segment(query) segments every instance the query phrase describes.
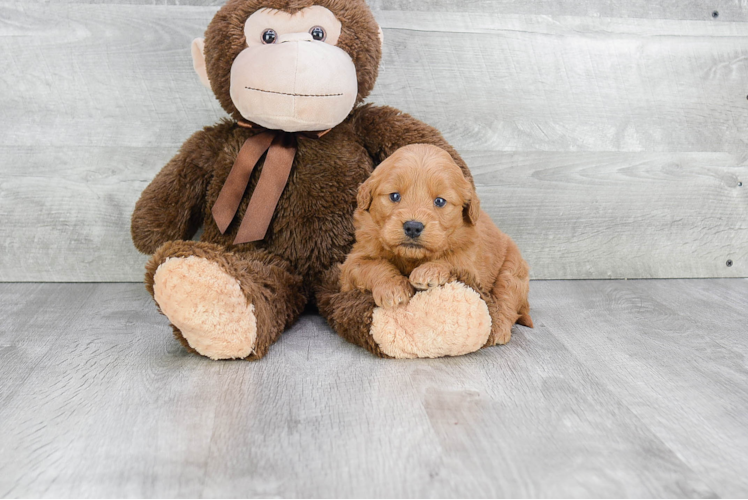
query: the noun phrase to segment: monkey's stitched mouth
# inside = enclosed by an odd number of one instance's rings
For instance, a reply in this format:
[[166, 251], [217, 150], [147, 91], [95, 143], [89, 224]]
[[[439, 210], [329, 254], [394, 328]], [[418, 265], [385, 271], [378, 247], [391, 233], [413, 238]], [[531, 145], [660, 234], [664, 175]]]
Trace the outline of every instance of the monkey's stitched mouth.
[[245, 89], [259, 92], [273, 94], [290, 96], [299, 97], [337, 97], [344, 96], [344, 93], [330, 94], [297, 94], [287, 93], [275, 91], [271, 91], [255, 88], [249, 87], [245, 87]]

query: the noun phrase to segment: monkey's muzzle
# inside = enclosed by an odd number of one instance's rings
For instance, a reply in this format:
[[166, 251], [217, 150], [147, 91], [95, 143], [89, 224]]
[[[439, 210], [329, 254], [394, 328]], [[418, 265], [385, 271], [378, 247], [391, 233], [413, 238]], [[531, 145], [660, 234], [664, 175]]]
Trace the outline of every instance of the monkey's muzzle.
[[282, 130], [287, 132], [320, 131], [332, 128], [345, 120], [355, 104], [358, 91], [358, 84], [355, 65], [350, 57], [344, 50], [329, 44], [312, 40], [308, 34], [298, 34], [298, 36], [286, 36], [279, 43], [248, 47], [234, 61], [231, 72], [231, 97], [234, 104], [245, 119], [272, 130]]

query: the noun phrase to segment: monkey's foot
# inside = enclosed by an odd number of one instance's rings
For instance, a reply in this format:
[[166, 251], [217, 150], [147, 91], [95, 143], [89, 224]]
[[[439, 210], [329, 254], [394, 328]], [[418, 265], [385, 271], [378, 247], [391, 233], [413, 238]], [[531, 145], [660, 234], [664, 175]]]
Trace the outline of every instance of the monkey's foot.
[[257, 338], [257, 324], [254, 307], [244, 295], [237, 280], [226, 272], [216, 263], [201, 257], [190, 256], [183, 258], [169, 258], [158, 267], [153, 280], [154, 297], [160, 308], [174, 326], [178, 328], [190, 346], [199, 353], [212, 359], [242, 359], [252, 354]]
[[452, 282], [443, 286], [416, 293], [407, 305], [394, 309], [376, 308], [373, 313], [371, 331], [371, 335], [383, 353], [394, 358], [431, 358], [463, 355], [477, 350], [484, 346], [491, 331], [491, 320], [487, 306], [476, 291], [459, 282]]

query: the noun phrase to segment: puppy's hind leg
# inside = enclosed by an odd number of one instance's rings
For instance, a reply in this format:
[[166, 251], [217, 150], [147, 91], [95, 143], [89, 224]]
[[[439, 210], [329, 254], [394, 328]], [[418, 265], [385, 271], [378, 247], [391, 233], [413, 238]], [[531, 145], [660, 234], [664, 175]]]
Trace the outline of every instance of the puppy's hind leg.
[[510, 340], [512, 332], [512, 326], [516, 323], [532, 328], [533, 324], [529, 311], [528, 295], [529, 291], [529, 269], [527, 264], [522, 258], [516, 246], [511, 242], [506, 257], [493, 288], [490, 293], [491, 299], [488, 306], [492, 321], [491, 333], [485, 346], [500, 344], [506, 344]]

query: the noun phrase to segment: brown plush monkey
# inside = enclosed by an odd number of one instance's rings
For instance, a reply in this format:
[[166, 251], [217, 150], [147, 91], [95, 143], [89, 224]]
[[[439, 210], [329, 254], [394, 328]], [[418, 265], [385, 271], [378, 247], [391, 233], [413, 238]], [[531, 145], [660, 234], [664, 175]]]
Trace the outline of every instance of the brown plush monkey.
[[[381, 31], [364, 0], [230, 0], [216, 15], [207, 30], [205, 40], [195, 40], [192, 49], [195, 70], [232, 118], [194, 134], [144, 191], [132, 216], [132, 238], [139, 251], [153, 255], [147, 266], [146, 287], [171, 323], [176, 336], [188, 350], [215, 359], [260, 359], [311, 300], [341, 336], [380, 356], [402, 357], [459, 355], [439, 338], [457, 333], [488, 340], [492, 313], [498, 306], [466, 286], [452, 286], [421, 292], [400, 311], [378, 311], [369, 293], [338, 291], [339, 267], [353, 243], [352, 217], [358, 187], [379, 163], [403, 145], [426, 142], [447, 150], [472, 182], [467, 167], [438, 131], [395, 109], [361, 104], [375, 85], [381, 53]], [[200, 242], [190, 241], [201, 224], [205, 227]]]

